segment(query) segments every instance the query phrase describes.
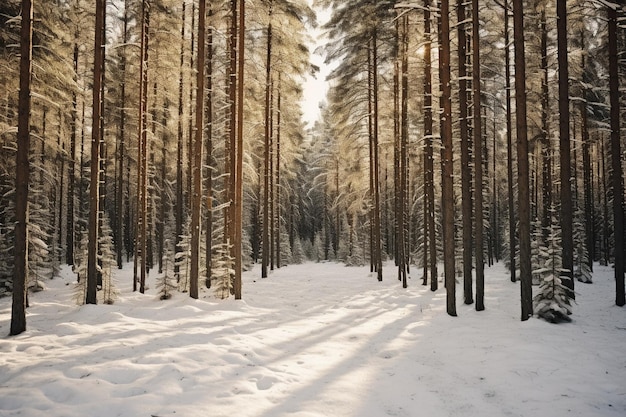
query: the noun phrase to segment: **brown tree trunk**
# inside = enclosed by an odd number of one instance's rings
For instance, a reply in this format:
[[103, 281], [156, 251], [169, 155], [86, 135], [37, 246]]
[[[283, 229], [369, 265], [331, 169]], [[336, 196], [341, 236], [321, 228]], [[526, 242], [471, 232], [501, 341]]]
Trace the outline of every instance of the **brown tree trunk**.
[[235, 299], [241, 299], [242, 295], [242, 243], [243, 177], [243, 111], [244, 75], [245, 9], [245, 0], [239, 0], [238, 49], [237, 90], [237, 141], [236, 164], [236, 194], [235, 204], [236, 208], [235, 213], [235, 237], [234, 241], [235, 249], [235, 276], [234, 285]]
[[[185, 27], [186, 4], [183, 0], [182, 9], [181, 40], [181, 47], [179, 69], [178, 111], [177, 142], [176, 188], [175, 223], [175, 234], [174, 238], [175, 244], [175, 255], [182, 252], [181, 241], [183, 230], [184, 196], [183, 171], [183, 151], [184, 147], [183, 118], [184, 108], [183, 99], [184, 77], [184, 61]], [[174, 272], [178, 283], [180, 280], [180, 266], [175, 261]]]
[[382, 268], [381, 229], [380, 198], [380, 181], [379, 174], [380, 170], [379, 153], [379, 146], [378, 95], [378, 58], [377, 35], [377, 31], [374, 29], [373, 38], [373, 53], [372, 57], [373, 61], [373, 138], [374, 160], [373, 164], [374, 172], [374, 237], [375, 265], [378, 281], [382, 281], [383, 277]]
[[447, 311], [450, 316], [456, 316], [456, 292], [455, 269], [454, 208], [453, 172], [452, 110], [451, 97], [450, 66], [450, 36], [449, 13], [449, 0], [441, 0], [441, 24], [440, 67], [440, 79], [442, 94], [441, 132], [442, 140], [441, 160], [442, 168], [442, 210], [444, 261], [444, 272], [447, 297]]
[[105, 10], [105, 0], [96, 0], [95, 27], [94, 58], [93, 103], [91, 154], [90, 197], [88, 239], [88, 256], [86, 304], [96, 304], [98, 269], [97, 263], [99, 220], [99, 197], [100, 165], [101, 125], [101, 93], [104, 59], [104, 39], [103, 34]]
[[432, 47], [431, 20], [430, 8], [431, 6], [431, 0], [424, 0], [424, 33], [427, 38], [424, 44], [424, 124], [425, 146], [424, 156], [425, 160], [424, 165], [426, 205], [427, 205], [426, 213], [425, 226], [428, 232], [424, 238], [424, 246], [428, 248], [430, 273], [431, 279], [431, 291], [436, 291], [438, 287], [437, 256], [436, 239], [435, 216], [434, 169], [433, 136], [432, 97], [432, 70], [431, 51]]
[[270, 22], [267, 28], [266, 62], [265, 75], [265, 113], [264, 136], [264, 177], [263, 200], [263, 218], [262, 251], [261, 277], [265, 279], [268, 275], [268, 267], [270, 255], [270, 239], [269, 235], [270, 225], [270, 164], [271, 152], [270, 148], [271, 142], [271, 128], [270, 124], [271, 114], [271, 62], [272, 40], [272, 26], [271, 22], [272, 14], [272, 1], [270, 0], [269, 9], [269, 16]]
[[562, 276], [563, 283], [569, 290], [568, 294], [570, 298], [575, 299], [573, 274], [574, 263], [573, 244], [573, 209], [571, 176], [572, 177], [569, 129], [570, 114], [569, 105], [569, 82], [567, 36], [567, 0], [557, 0], [557, 27], [559, 94], [560, 176], [561, 186], [560, 190], [561, 204], [562, 263]]
[[474, 111], [473, 116], [474, 165], [475, 169], [475, 249], [476, 275], [476, 310], [481, 311], [485, 309], [484, 304], [484, 264], [483, 241], [483, 149], [481, 109], [481, 84], [480, 61], [479, 17], [478, 8], [478, 0], [472, 0], [472, 45], [473, 107]]
[[31, 102], [30, 98], [32, 66], [32, 42], [33, 6], [31, 0], [22, 0], [20, 43], [20, 85], [18, 101], [18, 134], [17, 139], [15, 201], [15, 228], [14, 267], [10, 335], [18, 335], [26, 330], [26, 286], [28, 271], [28, 235], [27, 228], [29, 216], [28, 203], [30, 168], [29, 158], [30, 150], [30, 120]]
[[527, 124], [526, 79], [523, 15], [523, 0], [513, 0], [515, 67], [516, 113], [516, 123], [518, 170], [518, 204], [520, 251], [521, 308], [521, 321], [527, 320], [533, 315], [532, 292], [531, 259], [530, 230], [530, 198]]
[[609, 23], [608, 27], [609, 59], [609, 81], [611, 113], [610, 117], [611, 129], [611, 181], [613, 196], [614, 238], [615, 242], [614, 249], [614, 266], [616, 286], [616, 305], [623, 307], [626, 303], [625, 281], [624, 274], [624, 231], [623, 180], [621, 156], [620, 129], [620, 100], [617, 36], [618, 30], [616, 5], [608, 7], [608, 13]]
[[505, 0], [504, 13], [505, 51], [505, 81], [506, 103], [506, 127], [507, 149], [507, 185], [509, 232], [509, 246], [510, 278], [511, 282], [516, 282], [516, 271], [517, 267], [516, 262], [516, 223], [514, 205], [514, 187], [513, 160], [512, 121], [510, 59], [509, 15], [509, 11], [508, 0]]
[[[466, 50], [467, 46], [465, 0], [457, 0], [457, 7], [458, 23], [457, 27], [458, 35], [458, 55], [459, 113], [459, 130], [461, 146], [461, 185], [462, 207], [462, 238], [463, 246], [462, 250], [463, 264], [464, 304], [470, 304], [474, 303], [473, 294], [472, 260], [473, 228], [472, 217], [473, 213], [472, 190], [472, 171], [470, 161], [470, 143], [468, 129], [468, 107], [467, 74], [468, 59]], [[475, 171], [480, 170], [479, 166], [475, 166]], [[474, 107], [474, 113], [478, 112]]]
[[193, 185], [193, 190], [191, 200], [191, 239], [190, 258], [191, 262], [190, 277], [190, 297], [196, 299], [199, 297], [198, 291], [200, 258], [200, 221], [202, 206], [202, 156], [204, 125], [204, 98], [206, 50], [206, 0], [199, 0], [198, 16], [198, 50], [196, 74], [196, 81], [197, 85], [196, 100], [195, 137], [193, 151], [193, 167], [192, 171]]

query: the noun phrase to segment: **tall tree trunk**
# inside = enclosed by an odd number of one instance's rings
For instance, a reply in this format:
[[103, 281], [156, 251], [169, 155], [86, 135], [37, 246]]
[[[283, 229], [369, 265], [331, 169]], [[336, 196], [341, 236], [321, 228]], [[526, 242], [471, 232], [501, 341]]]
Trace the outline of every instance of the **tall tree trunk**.
[[[68, 265], [74, 265], [74, 258], [75, 218], [75, 211], [74, 204], [75, 200], [76, 160], [77, 132], [78, 112], [77, 94], [75, 89], [72, 90], [72, 103], [70, 145], [68, 167], [69, 172], [68, 179], [67, 213], [66, 246], [65, 260]], [[73, 54], [73, 66], [74, 70], [73, 79], [77, 84], [78, 76], [78, 60], [79, 56], [78, 37], [76, 33]]]
[[148, 157], [147, 152], [147, 102], [148, 80], [148, 54], [149, 24], [150, 4], [148, 0], [144, 0], [142, 14], [143, 17], [141, 50], [142, 56], [140, 68], [140, 119], [139, 123], [140, 129], [140, 153], [141, 157], [138, 161], [140, 172], [139, 192], [140, 200], [138, 216], [141, 230], [139, 234], [140, 240], [141, 261], [140, 282], [139, 292], [145, 293], [145, 286], [147, 267], [147, 230], [148, 232], [147, 217], [148, 184], [147, 161]]
[[[462, 216], [462, 238], [463, 246], [462, 250], [463, 266], [464, 304], [472, 304], [473, 302], [472, 252], [473, 235], [472, 224], [473, 207], [472, 196], [472, 171], [470, 161], [470, 142], [468, 130], [468, 106], [467, 73], [468, 60], [467, 49], [465, 0], [457, 0], [457, 7], [458, 23], [457, 27], [458, 37], [458, 67], [459, 103], [459, 130], [461, 146], [461, 176]], [[475, 171], [480, 170], [479, 166], [475, 166]]]
[[430, 10], [431, 4], [431, 0], [424, 0], [424, 33], [426, 37], [424, 45], [424, 133], [425, 139], [424, 168], [426, 196], [427, 206], [425, 223], [428, 233], [424, 235], [425, 247], [428, 247], [431, 282], [431, 291], [437, 291], [438, 285], [436, 234], [435, 220], [434, 167], [433, 140], [432, 85], [432, 70], [431, 51], [432, 47], [431, 16]]
[[508, 0], [505, 0], [504, 13], [505, 53], [505, 82], [506, 104], [506, 127], [507, 149], [507, 185], [509, 232], [509, 246], [510, 280], [515, 283], [517, 279], [516, 250], [516, 223], [514, 205], [514, 185], [513, 162], [512, 117], [512, 108], [510, 62], [510, 56], [509, 15], [509, 11]]
[[276, 210], [277, 222], [276, 245], [276, 264], [277, 268], [281, 268], [281, 224], [282, 220], [281, 213], [282, 215], [281, 206], [281, 103], [281, 77], [279, 72], [277, 91], [277, 115], [276, 138], [276, 159], [277, 163], [276, 168]]
[[271, 61], [272, 39], [272, 25], [271, 21], [272, 15], [272, 1], [270, 0], [268, 16], [270, 20], [267, 29], [266, 63], [265, 84], [265, 112], [264, 135], [264, 177], [263, 200], [263, 226], [262, 249], [262, 254], [261, 277], [265, 279], [268, 275], [268, 267], [270, 255], [270, 239], [269, 234], [270, 210], [270, 163], [271, 153], [270, 148], [271, 134], [272, 134], [270, 125], [271, 113]]
[[531, 256], [530, 233], [530, 198], [529, 173], [527, 123], [526, 82], [523, 11], [523, 0], [513, 0], [515, 68], [516, 114], [517, 153], [518, 163], [518, 200], [520, 263], [521, 297], [521, 321], [527, 320], [533, 315], [532, 294]]
[[401, 60], [401, 114], [400, 151], [398, 167], [399, 167], [399, 181], [398, 218], [397, 222], [398, 232], [397, 248], [398, 252], [398, 277], [402, 282], [403, 288], [407, 288], [406, 244], [405, 218], [407, 171], [408, 110], [408, 31], [409, 23], [407, 14], [404, 14], [402, 21]]
[[547, 45], [548, 32], [547, 29], [545, 9], [542, 8], [540, 20], [541, 45], [541, 69], [543, 74], [541, 84], [541, 135], [542, 157], [542, 212], [541, 219], [544, 230], [544, 237], [546, 237], [551, 223], [553, 198], [552, 197], [552, 150], [549, 129], [549, 75]]
[[374, 244], [377, 278], [381, 282], [383, 278], [382, 269], [381, 229], [380, 198], [380, 180], [379, 175], [380, 171], [379, 152], [379, 140], [378, 135], [379, 131], [378, 110], [378, 57], [377, 32], [374, 28], [373, 39], [373, 53], [372, 57], [373, 61], [373, 138], [374, 160], [373, 164], [374, 172]]
[[[206, 115], [207, 119], [206, 126], [206, 139], [207, 143], [206, 148], [207, 155], [206, 160], [207, 167], [206, 182], [206, 202], [207, 206], [206, 213], [206, 238], [205, 257], [206, 267], [205, 284], [207, 288], [211, 288], [212, 272], [212, 250], [213, 220], [213, 182], [212, 178], [214, 165], [213, 158], [213, 57], [214, 52], [213, 47], [213, 22], [209, 22], [207, 46], [207, 55], [206, 76], [207, 80]], [[213, 9], [211, 5], [209, 5], [208, 15], [211, 20], [213, 16]]]
[[452, 108], [451, 99], [450, 64], [450, 36], [449, 13], [449, 0], [441, 0], [441, 21], [440, 72], [440, 79], [442, 94], [441, 132], [442, 140], [441, 160], [442, 168], [442, 211], [445, 283], [447, 296], [447, 311], [450, 316], [456, 316], [456, 292], [455, 269], [454, 208], [453, 172]]
[[[186, 3], [184, 0], [182, 6], [181, 43], [180, 47], [179, 78], [178, 101], [177, 150], [176, 183], [175, 230], [175, 256], [183, 251], [181, 244], [183, 229], [184, 197], [183, 170], [183, 161], [184, 139], [183, 125], [184, 107], [183, 99], [184, 81], [184, 61], [185, 39], [185, 29]], [[178, 283], [180, 280], [180, 266], [175, 261], [174, 272]]]
[[570, 298], [575, 299], [573, 274], [574, 263], [573, 244], [573, 215], [571, 158], [569, 130], [570, 113], [569, 108], [569, 82], [567, 36], [567, 0], [557, 0], [557, 29], [559, 92], [560, 173], [561, 189], [560, 188], [561, 205], [562, 262], [562, 275], [563, 283], [569, 290], [568, 294]]
[[[121, 269], [123, 265], [123, 252], [124, 214], [124, 165], [125, 153], [126, 111], [126, 67], [127, 61], [125, 49], [120, 53], [122, 53], [120, 65], [121, 70], [120, 91], [120, 122], [117, 155], [117, 170], [116, 217], [116, 255], [118, 268]], [[125, 0], [124, 5], [123, 30], [122, 36], [124, 45], [128, 42], [128, 0]]]
[[244, 68], [245, 34], [245, 0], [239, 0], [238, 49], [237, 90], [237, 141], [236, 164], [236, 194], [235, 204], [236, 208], [235, 213], [235, 237], [234, 241], [235, 249], [235, 276], [234, 285], [235, 299], [241, 299], [242, 295], [242, 238], [243, 182], [243, 108], [244, 86]]
[[88, 240], [88, 256], [86, 304], [96, 304], [97, 300], [98, 258], [99, 204], [100, 159], [101, 135], [101, 109], [101, 90], [103, 79], [104, 51], [104, 32], [105, 0], [96, 0], [94, 59], [93, 104], [91, 153], [90, 198]]
[[624, 229], [623, 182], [620, 135], [620, 100], [617, 36], [618, 31], [617, 18], [617, 5], [608, 5], [608, 12], [609, 23], [608, 27], [609, 59], [609, 80], [611, 112], [610, 116], [611, 130], [611, 180], [613, 196], [614, 238], [615, 242], [614, 249], [614, 266], [616, 286], [616, 305], [623, 307], [626, 303], [625, 281], [624, 274]]
[[[580, 106], [581, 118], [581, 123], [583, 163], [583, 184], [585, 223], [585, 245], [588, 252], [588, 256], [587, 263], [591, 271], [593, 271], [593, 262], [596, 258], [595, 249], [595, 212], [593, 206], [593, 186], [592, 177], [591, 148], [592, 144], [589, 134], [587, 107], [588, 91], [587, 87], [583, 87], [582, 95], [583, 99]], [[581, 30], [581, 53], [582, 57], [581, 64], [581, 71], [583, 74], [583, 83], [587, 79], [584, 75], [586, 71], [586, 61], [584, 53], [585, 47], [585, 43], [584, 30]]]
[[198, 50], [196, 74], [196, 81], [197, 85], [196, 98], [195, 137], [193, 151], [193, 167], [192, 171], [193, 183], [193, 191], [191, 201], [191, 239], [190, 258], [191, 262], [190, 283], [190, 298], [198, 299], [198, 290], [200, 258], [200, 221], [202, 206], [202, 156], [204, 125], [204, 98], [206, 50], [206, 0], [199, 0], [198, 15]]
[[483, 241], [483, 149], [481, 109], [481, 83], [480, 60], [480, 49], [478, 0], [472, 0], [472, 55], [473, 97], [473, 131], [474, 153], [475, 181], [475, 251], [476, 273], [476, 310], [481, 311], [485, 309], [484, 304], [484, 264]]
[[27, 228], [29, 216], [28, 203], [30, 167], [29, 159], [30, 147], [30, 130], [32, 54], [33, 6], [31, 0], [22, 0], [20, 42], [20, 85], [18, 101], [18, 134], [17, 139], [15, 201], [15, 230], [14, 267], [10, 335], [18, 335], [26, 330], [26, 286], [28, 271], [28, 233]]

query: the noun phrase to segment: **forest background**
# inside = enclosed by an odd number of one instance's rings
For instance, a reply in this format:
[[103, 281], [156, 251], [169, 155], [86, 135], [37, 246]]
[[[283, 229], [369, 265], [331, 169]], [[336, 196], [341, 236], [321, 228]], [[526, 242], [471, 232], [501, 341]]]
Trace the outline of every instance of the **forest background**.
[[[421, 272], [421, 280], [435, 292], [443, 275], [449, 315], [456, 315], [456, 278], [463, 284], [463, 302], [484, 310], [484, 267], [504, 260], [514, 281], [521, 281], [522, 321], [536, 312], [550, 320], [567, 320], [575, 294], [574, 281], [592, 282], [593, 262], [615, 265], [616, 305], [624, 305], [623, 156], [621, 138], [626, 35], [623, 4], [600, 1], [521, 1], [423, 2], [319, 0], [314, 6], [331, 12], [321, 29], [327, 40], [323, 53], [334, 69], [328, 77], [330, 88], [318, 122], [308, 129], [302, 119], [302, 85], [306, 76], [320, 69], [310, 63], [310, 32], [317, 24], [313, 5], [301, 0], [232, 1], [106, 0], [28, 1], [7, 0], [0, 5], [1, 86], [0, 119], [0, 292], [14, 295], [12, 335], [24, 331], [28, 288], [36, 290], [57, 274], [61, 263], [75, 266], [80, 303], [114, 302], [111, 270], [134, 262], [133, 288], [143, 293], [147, 274], [158, 270], [163, 299], [180, 290], [197, 299], [200, 287], [210, 288], [222, 297], [242, 298], [241, 270], [259, 261], [263, 278], [276, 268], [305, 260], [337, 260], [350, 265], [368, 265], [382, 281], [383, 261], [394, 259], [403, 287], [412, 268]], [[533, 307], [532, 283], [538, 286]]]

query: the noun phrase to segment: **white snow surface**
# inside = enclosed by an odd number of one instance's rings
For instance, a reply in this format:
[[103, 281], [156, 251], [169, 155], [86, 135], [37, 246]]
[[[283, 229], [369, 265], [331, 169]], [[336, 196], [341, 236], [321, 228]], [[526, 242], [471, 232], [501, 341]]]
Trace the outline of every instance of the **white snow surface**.
[[0, 299], [0, 416], [54, 417], [231, 416], [277, 417], [492, 416], [626, 416], [626, 309], [614, 306], [614, 282], [611, 268], [596, 266], [593, 285], [577, 284], [577, 302], [573, 309], [573, 323], [554, 325], [535, 318], [520, 322], [519, 284], [511, 283], [503, 266], [497, 265], [486, 270], [486, 311], [478, 312], [462, 303], [462, 285], [458, 285], [458, 318], [445, 313], [445, 290], [433, 293], [416, 278], [410, 280], [408, 289], [401, 288], [392, 265], [386, 266], [383, 283], [365, 268], [351, 268], [332, 263], [308, 264], [284, 267], [261, 280], [258, 268], [244, 274], [243, 300], [218, 300], [206, 289], [198, 301], [178, 292], [168, 301], [159, 301], [152, 281], [146, 294], [132, 293], [132, 265], [115, 273], [121, 296], [114, 305], [76, 306], [72, 301], [74, 275], [66, 267], [60, 276], [47, 283], [48, 290], [30, 296], [26, 333], [9, 338], [11, 298]]

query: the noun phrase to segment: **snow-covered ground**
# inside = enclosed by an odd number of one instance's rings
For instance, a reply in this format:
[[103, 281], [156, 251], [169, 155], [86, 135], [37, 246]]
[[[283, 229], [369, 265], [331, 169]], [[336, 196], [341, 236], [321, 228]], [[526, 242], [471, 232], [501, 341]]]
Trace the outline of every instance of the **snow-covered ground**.
[[393, 267], [386, 267], [382, 284], [364, 268], [348, 268], [334, 263], [295, 265], [275, 271], [263, 281], [256, 270], [244, 274], [243, 301], [218, 301], [208, 292], [198, 301], [178, 293], [169, 301], [158, 301], [154, 284], [145, 295], [131, 292], [130, 268], [116, 274], [122, 297], [113, 305], [77, 306], [72, 303], [73, 278], [66, 268], [62, 276], [49, 282], [47, 291], [31, 295], [27, 333], [9, 338], [10, 298], [0, 299], [0, 416], [54, 417], [227, 416], [281, 417], [487, 416], [626, 416], [626, 309], [614, 307], [614, 288], [611, 269], [597, 267], [593, 285], [578, 284], [572, 324], [553, 325], [537, 319], [520, 322], [519, 285], [511, 283], [502, 265], [486, 270], [486, 311], [478, 313], [470, 306], [462, 305], [459, 291], [458, 318], [446, 316], [444, 290], [432, 293], [414, 278], [406, 291], [398, 284]]

